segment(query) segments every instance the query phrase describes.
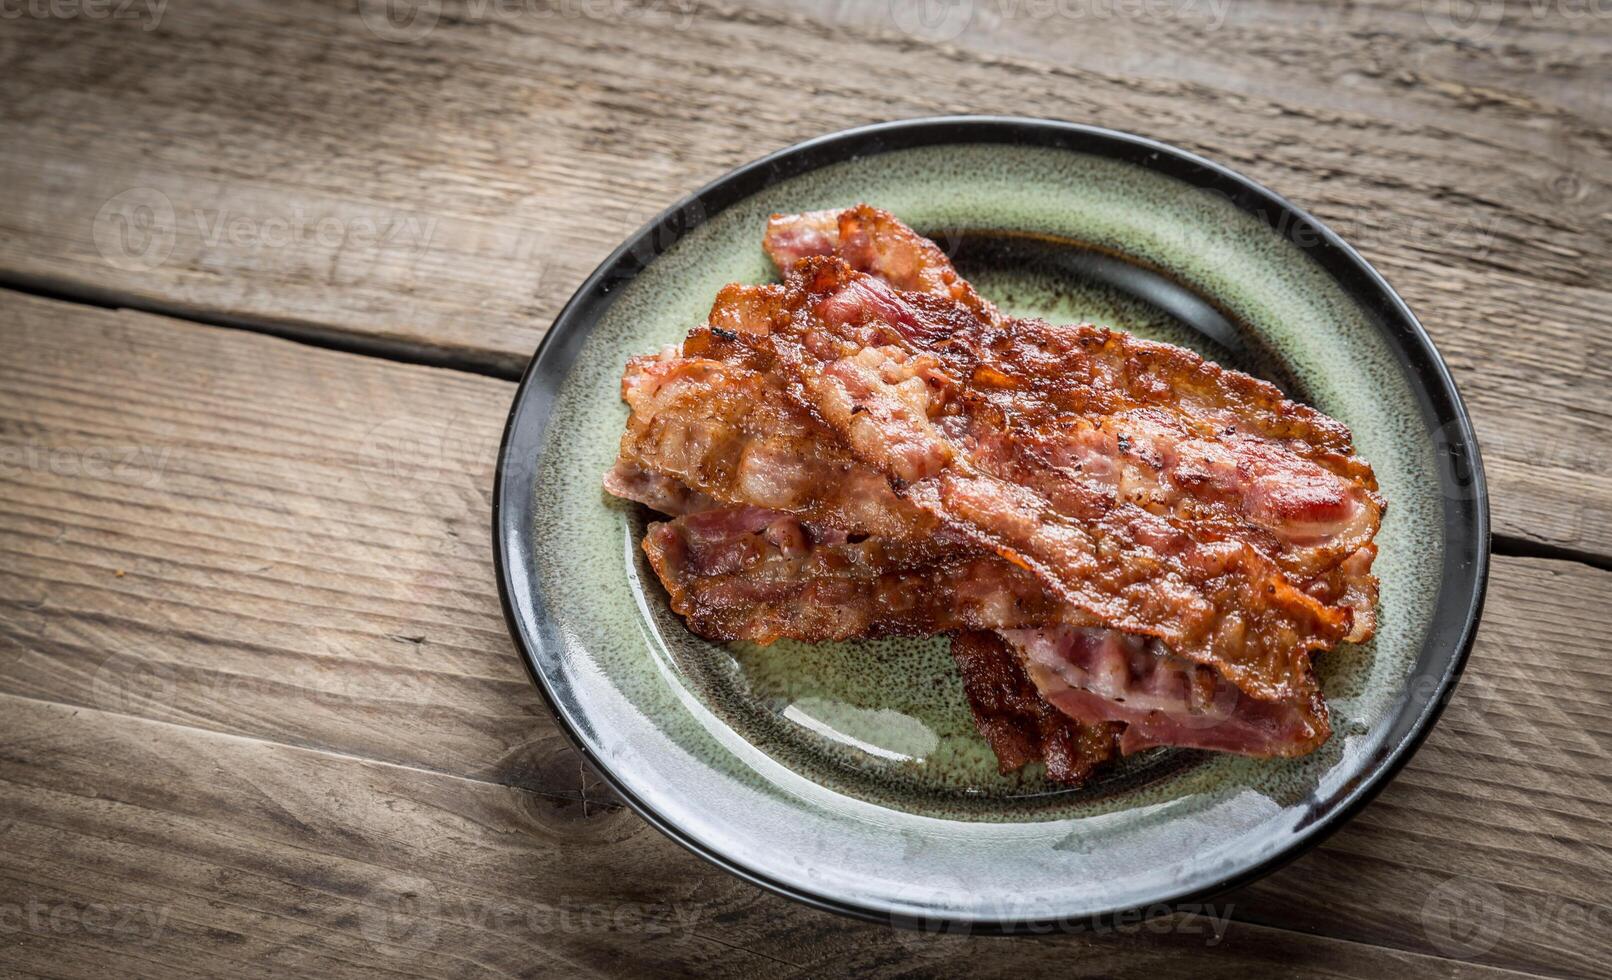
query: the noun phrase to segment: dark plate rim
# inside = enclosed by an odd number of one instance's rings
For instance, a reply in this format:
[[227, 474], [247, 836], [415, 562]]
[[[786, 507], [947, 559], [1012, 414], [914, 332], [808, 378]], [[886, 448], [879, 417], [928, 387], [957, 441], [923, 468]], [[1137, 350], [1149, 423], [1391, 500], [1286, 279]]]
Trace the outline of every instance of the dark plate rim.
[[1450, 372], [1415, 315], [1382, 276], [1346, 242], [1303, 209], [1241, 174], [1180, 148], [1134, 134], [1056, 119], [975, 115], [913, 118], [855, 127], [797, 143], [735, 169], [680, 200], [625, 241], [585, 280], [554, 320], [524, 371], [508, 415], [495, 472], [492, 525], [496, 577], [505, 618], [527, 671], [572, 744], [625, 802], [654, 828], [708, 862], [754, 885], [815, 908], [874, 922], [946, 932], [1031, 933], [1105, 923], [1134, 908], [1116, 908], [1070, 917], [1003, 920], [940, 915], [915, 917], [780, 882], [694, 840], [628, 789], [621, 777], [587, 747], [585, 721], [572, 716], [539, 661], [548, 614], [532, 581], [533, 528], [530, 491], [554, 394], [591, 329], [612, 302], [616, 291], [682, 236], [715, 214], [771, 184], [831, 164], [895, 150], [951, 143], [1008, 143], [1070, 150], [1131, 162], [1223, 194], [1236, 206], [1257, 216], [1316, 260], [1368, 312], [1406, 359], [1406, 374], [1442, 437], [1439, 480], [1446, 497], [1444, 576], [1429, 631], [1399, 704], [1392, 710], [1389, 733], [1356, 780], [1329, 801], [1307, 801], [1326, 810], [1273, 854], [1246, 868], [1182, 894], [1162, 895], [1147, 909], [1178, 908], [1232, 890], [1278, 869], [1315, 846], [1359, 812], [1402, 769], [1436, 723], [1467, 662], [1483, 609], [1488, 578], [1490, 528], [1485, 474], [1471, 421]]

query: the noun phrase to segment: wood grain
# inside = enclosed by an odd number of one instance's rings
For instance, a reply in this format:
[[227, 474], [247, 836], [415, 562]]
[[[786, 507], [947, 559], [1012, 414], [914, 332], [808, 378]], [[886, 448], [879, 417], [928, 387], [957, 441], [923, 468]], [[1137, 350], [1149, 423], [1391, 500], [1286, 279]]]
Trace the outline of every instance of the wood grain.
[[[26, 788], [49, 778], [167, 814], [173, 794], [197, 794], [186, 815], [113, 814], [108, 820], [174, 820], [174, 842], [238, 834], [238, 797], [266, 811], [282, 806], [274, 861], [346, 868], [335, 893], [373, 887], [372, 849], [397, 850], [379, 869], [455, 868], [450, 882], [419, 872], [456, 900], [492, 874], [506, 893], [561, 906], [554, 889], [592, 909], [612, 896], [647, 907], [697, 893], [711, 936], [790, 963], [895, 972], [940, 968], [915, 943], [762, 898], [650, 833], [580, 765], [529, 686], [503, 629], [485, 536], [492, 453], [513, 386], [490, 379], [317, 349], [273, 337], [0, 293], [0, 693], [0, 740], [27, 777], [0, 768], [0, 821], [27, 811], [54, 828], [85, 807], [81, 800]], [[1612, 677], [1603, 664], [1612, 628], [1582, 613], [1612, 603], [1612, 575], [1576, 563], [1498, 558], [1480, 644], [1457, 696], [1431, 740], [1381, 798], [1312, 855], [1227, 900], [1250, 941], [1216, 969], [1231, 973], [1289, 956], [1351, 976], [1385, 968], [1372, 944], [1418, 956], [1387, 969], [1455, 971], [1452, 954], [1492, 967], [1585, 976], [1612, 957], [1612, 906], [1607, 804], [1612, 803]], [[234, 909], [270, 870], [244, 880], [196, 866], [162, 887], [182, 919], [224, 902], [231, 941], [195, 929], [176, 944], [253, 962], [292, 933], [318, 938], [307, 954], [279, 951], [273, 964], [310, 972], [361, 955], [349, 910], [287, 887], [263, 904]], [[1139, 942], [1078, 948], [1104, 971], [1173, 970], [1169, 949], [1199, 961], [1193, 937], [1177, 933], [1160, 948]], [[101, 859], [81, 840], [51, 870], [46, 885], [80, 901], [122, 873], [86, 871]], [[34, 712], [77, 713], [103, 733], [142, 719], [139, 735], [78, 735], [41, 756], [16, 755], [43, 736]], [[565, 850], [554, 877], [499, 879], [491, 849], [541, 846]], [[441, 956], [463, 948], [488, 971], [536, 961], [528, 948], [448, 933]], [[1499, 897], [1494, 934], [1451, 936], [1441, 902]], [[637, 948], [611, 967], [583, 941], [557, 947], [593, 969], [671, 968], [657, 951]], [[508, 819], [481, 814], [486, 799], [531, 815], [548, 829], [530, 846]], [[34, 885], [43, 867], [20, 855], [0, 891]], [[422, 824], [405, 821], [371, 787], [403, 795]], [[134, 830], [104, 824], [71, 833], [125, 840]], [[1044, 950], [1014, 953], [1000, 968], [1056, 960]], [[25, 856], [68, 846], [50, 835], [30, 838]], [[43, 964], [65, 943], [33, 936]], [[137, 897], [144, 886], [126, 883], [110, 893]]]
[[238, 332], [5, 295], [0, 321], [0, 431], [4, 439], [0, 651], [7, 690], [413, 765], [578, 795], [576, 758], [546, 723], [547, 714], [509, 645], [491, 574], [487, 524], [493, 461], [513, 385], [455, 372], [384, 363]]
[[982, 977], [1017, 977], [1045, 969], [1115, 977], [1241, 977], [1275, 970], [1367, 979], [1410, 974], [1487, 978], [1518, 974], [1234, 921], [1217, 940], [1207, 924], [1176, 917], [1104, 935], [1059, 936], [1012, 941], [903, 932], [826, 916], [757, 891], [696, 860], [625, 813], [584, 816], [521, 790], [0, 694], [0, 796], [4, 797], [7, 847], [0, 852], [0, 910], [13, 910], [0, 953], [8, 967], [41, 975], [82, 975], [114, 968], [135, 976], [711, 976], [950, 976], [962, 963]]
[[1499, 21], [1454, 26], [1426, 4], [1294, 5], [1268, 0], [1226, 9], [1217, 26], [1211, 0], [1163, 6], [1164, 14], [1076, 17], [1045, 13], [1047, 5], [976, 2], [968, 31], [943, 40], [893, 6], [650, 3], [598, 9], [574, 3], [504, 5], [449, 0], [433, 30], [416, 44], [385, 39], [369, 28], [382, 4], [200, 0], [171, 8], [154, 31], [138, 20], [16, 20], [0, 38], [0, 59], [18, 92], [0, 108], [0, 175], [15, 192], [0, 200], [0, 279], [289, 333], [361, 339], [375, 349], [514, 373], [564, 298], [618, 241], [674, 198], [738, 163], [798, 139], [858, 122], [939, 112], [1004, 112], [1078, 119], [1154, 135], [1223, 160], [1301, 202], [1361, 246], [1424, 318], [1473, 406], [1492, 480], [1495, 523], [1505, 535], [1612, 557], [1612, 419], [1600, 394], [1611, 387], [1612, 139], [1608, 137], [1612, 17], [1571, 17], [1562, 5], [1504, 5]]
[[1435, 730], [1407, 768], [1342, 832], [1283, 872], [1234, 897], [1252, 918], [1367, 942], [1418, 949], [1448, 947], [1440, 903], [1456, 899], [1493, 914], [1470, 939], [1475, 959], [1573, 976], [1597, 976], [1612, 959], [1612, 823], [1612, 678], [1604, 652], [1612, 642], [1612, 627], [1588, 621], [1584, 611], [1612, 606], [1612, 574], [1568, 562], [1497, 558], [1481, 635], [1460, 686]]

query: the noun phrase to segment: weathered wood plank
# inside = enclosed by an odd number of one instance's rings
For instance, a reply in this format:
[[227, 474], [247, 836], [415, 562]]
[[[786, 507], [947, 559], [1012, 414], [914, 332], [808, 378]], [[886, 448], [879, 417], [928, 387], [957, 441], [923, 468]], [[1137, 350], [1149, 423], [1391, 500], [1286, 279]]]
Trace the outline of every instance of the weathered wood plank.
[[[1612, 53], [1589, 5], [1532, 3], [1463, 8], [1388, 0], [1347, 3], [1280, 0], [1188, 0], [1153, 4], [1052, 2], [1048, 0], [994, 0], [940, 5], [840, 3], [835, 0], [751, 0], [748, 4], [876, 35], [946, 43], [974, 52], [1079, 67], [1108, 75], [1193, 84], [1268, 100], [1371, 115], [1406, 124], [1466, 129], [1496, 143], [1525, 150], [1539, 145], [1541, 119], [1570, 126], [1574, 117], [1600, 127], [1612, 122], [1612, 105], [1599, 88]], [[1544, 52], [1554, 53], [1544, 71]]]
[[[586, 7], [452, 3], [418, 44], [385, 40], [365, 27], [384, 4], [207, 2], [175, 5], [151, 32], [138, 20], [10, 22], [0, 54], [19, 93], [0, 109], [0, 175], [15, 192], [0, 200], [0, 277], [294, 331], [361, 335], [384, 345], [516, 371], [563, 299], [619, 240], [663, 205], [731, 166], [797, 139], [857, 122], [934, 112], [991, 111], [1073, 118], [1158, 135], [1229, 162], [1307, 205], [1363, 247], [1425, 319], [1474, 408], [1493, 480], [1497, 528], [1508, 534], [1612, 556], [1612, 420], [1598, 394], [1612, 384], [1611, 263], [1608, 19], [1507, 9], [1496, 30], [1455, 30], [1417, 6], [1369, 5], [1304, 9], [1273, 1], [1228, 12], [1206, 62], [1203, 26], [1184, 8], [1136, 33], [1125, 16], [1080, 18], [1037, 13], [1038, 6], [979, 3], [969, 31], [946, 44], [901, 32], [889, 9], [817, 4], [815, 17], [763, 7], [650, 4], [592, 20]], [[1232, 58], [1246, 71], [1210, 70]]]
[[272, 338], [6, 294], [0, 301], [0, 553], [0, 665], [9, 691], [349, 752], [405, 764], [577, 794], [576, 763], [510, 648], [491, 573], [487, 518], [498, 437], [514, 386], [505, 382], [324, 351]]
[[685, 853], [624, 812], [587, 815], [516, 789], [0, 694], [0, 790], [7, 847], [0, 851], [0, 909], [10, 918], [0, 955], [9, 968], [54, 975], [209, 976], [698, 976], [951, 975], [961, 960], [982, 977], [1022, 977], [1039, 968], [1107, 976], [1238, 977], [1267, 972], [1375, 979], [1385, 975], [1512, 976], [1516, 973], [1234, 921], [1217, 936], [1211, 923], [1179, 917], [1104, 935], [1059, 936], [1015, 941], [905, 933], [835, 918], [755, 891]]
[[[620, 810], [578, 763], [527, 682], [504, 633], [486, 545], [485, 510], [497, 433], [513, 386], [499, 381], [326, 351], [257, 335], [0, 293], [0, 584], [0, 692], [505, 784], [590, 813]], [[1612, 626], [1581, 614], [1612, 602], [1612, 575], [1572, 563], [1498, 558], [1480, 646], [1458, 696], [1427, 746], [1374, 806], [1299, 865], [1233, 897], [1238, 920], [1299, 927], [1320, 934], [1442, 956], [1441, 901], [1450, 894], [1501, 895], [1505, 925], [1481, 960], [1497, 966], [1573, 973], [1612, 955], [1608, 932], [1572, 933], [1563, 921], [1611, 915], [1607, 819], [1612, 674], [1603, 665]], [[393, 448], [389, 440], [413, 430], [426, 440]]]

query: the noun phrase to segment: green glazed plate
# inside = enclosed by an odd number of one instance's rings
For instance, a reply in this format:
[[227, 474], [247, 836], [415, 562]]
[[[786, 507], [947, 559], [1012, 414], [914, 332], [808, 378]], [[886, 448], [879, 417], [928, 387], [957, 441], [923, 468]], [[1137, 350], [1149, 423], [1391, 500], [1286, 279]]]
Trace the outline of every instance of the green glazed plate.
[[[1462, 668], [1481, 610], [1487, 566], [1488, 524], [1482, 469], [1469, 421], [1445, 367], [1412, 313], [1362, 258], [1313, 218], [1243, 177], [1181, 150], [1126, 134], [1041, 119], [958, 117], [881, 124], [822, 137], [745, 166], [689, 197], [629, 240], [592, 275], [556, 320], [530, 364], [511, 411], [497, 474], [494, 531], [500, 584], [511, 631], [533, 676], [579, 749], [632, 807], [672, 838], [749, 881], [820, 907], [901, 924], [1012, 930], [1101, 921], [1117, 912], [1194, 901], [1269, 871], [1335, 829], [1389, 780], [1427, 733]], [[1160, 749], [1131, 757], [1079, 791], [1049, 783], [1038, 765], [1005, 777], [974, 726], [944, 639], [835, 644], [716, 645], [696, 638], [673, 613], [638, 549], [647, 515], [601, 491], [627, 415], [617, 384], [626, 358], [674, 343], [702, 320], [721, 285], [775, 278], [758, 244], [768, 214], [866, 202], [888, 209], [941, 244], [980, 291], [1011, 313], [1064, 322], [1092, 321], [1193, 348], [1217, 361], [1260, 375], [1349, 425], [1391, 504], [1378, 539], [1382, 599], [1378, 637], [1318, 659], [1335, 735], [1310, 758], [1270, 761]]]

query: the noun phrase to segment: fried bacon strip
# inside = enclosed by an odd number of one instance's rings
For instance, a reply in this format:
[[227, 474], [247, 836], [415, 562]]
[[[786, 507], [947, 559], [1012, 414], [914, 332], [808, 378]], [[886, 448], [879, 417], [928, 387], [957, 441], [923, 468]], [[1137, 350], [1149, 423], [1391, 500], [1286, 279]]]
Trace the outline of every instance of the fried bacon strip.
[[660, 491], [635, 483], [644, 472], [662, 475], [705, 497], [731, 507], [755, 506], [786, 512], [816, 526], [909, 543], [909, 551], [939, 553], [956, 547], [962, 538], [948, 532], [937, 519], [897, 496], [884, 476], [852, 459], [825, 427], [785, 394], [776, 379], [738, 363], [687, 353], [698, 346], [698, 336], [684, 344], [684, 354], [674, 351], [630, 361], [621, 386], [631, 413], [620, 447], [620, 456], [607, 490], [670, 513], [649, 497]]
[[[1024, 328], [1040, 331], [1050, 326], [1041, 321], [1004, 318], [984, 301], [963, 302], [958, 295], [974, 296], [973, 288], [960, 278], [942, 251], [886, 212], [862, 204], [839, 212], [827, 211], [788, 216], [773, 215], [763, 246], [785, 276], [810, 257], [837, 257], [854, 270], [877, 279], [889, 289], [959, 303], [984, 323], [1012, 333]], [[1286, 401], [1275, 387], [1239, 372], [1222, 369], [1180, 348], [1135, 341], [1182, 368], [1171, 381], [1179, 383], [1197, 369], [1204, 369], [1200, 377], [1180, 391], [1182, 400], [1193, 400], [1207, 388], [1218, 388], [1231, 399], [1217, 398], [1225, 409], [1245, 408], [1242, 418], [1270, 439], [1300, 439], [1339, 473], [1362, 481], [1370, 492], [1376, 489], [1370, 467], [1353, 455], [1348, 428], [1310, 408]], [[753, 325], [779, 287], [728, 286], [733, 291], [765, 290], [748, 311]], [[791, 228], [810, 227], [814, 247], [791, 247]], [[1073, 393], [1088, 398], [1115, 392], [1084, 392], [1077, 389]], [[719, 295], [718, 307], [732, 301], [732, 294]], [[1174, 390], [1162, 392], [1166, 402], [1175, 400]], [[1273, 410], [1280, 425], [1266, 425]], [[1119, 333], [1121, 340], [1135, 340]], [[1111, 402], [1105, 413], [1115, 409]]]
[[1087, 725], [1122, 722], [1125, 726], [1119, 749], [1126, 754], [1157, 746], [1196, 748], [1264, 757], [1306, 755], [1331, 734], [1326, 709], [1312, 675], [1301, 695], [1284, 701], [1261, 701], [1248, 696], [1210, 669], [1175, 656], [1154, 640], [1110, 630], [1054, 627], [1043, 629], [1001, 631], [1000, 636], [1016, 652], [1040, 695], [1067, 715]]
[[[1037, 698], [1085, 725], [1125, 724], [1125, 735], [1118, 745], [1126, 754], [1161, 744], [1263, 756], [1304, 754], [1325, 739], [1329, 730], [1324, 706], [1311, 677], [1304, 697], [1284, 702], [1259, 701], [1245, 695], [1210, 669], [1175, 657], [1157, 641], [1113, 631], [1065, 625], [1024, 628], [1028, 624], [1054, 623], [1062, 614], [1029, 573], [987, 555], [914, 566], [876, 540], [812, 542], [811, 532], [789, 515], [754, 507], [709, 510], [650, 526], [643, 548], [677, 611], [697, 634], [710, 639], [767, 642], [783, 637], [819, 641], [892, 635], [922, 636], [948, 632], [998, 630], [1016, 677], [1028, 669], [1027, 689], [1041, 691]], [[971, 685], [971, 700], [977, 709], [982, 699]]]
[[769, 643], [782, 637], [818, 642], [881, 636], [923, 636], [969, 629], [1011, 628], [1059, 621], [1060, 611], [1033, 576], [991, 556], [958, 552], [935, 559], [904, 542], [869, 538], [851, 542], [844, 534], [810, 529], [789, 515], [756, 506], [706, 511], [650, 525], [642, 549], [670, 597], [672, 606], [702, 638]]
[[1045, 761], [1048, 777], [1067, 784], [1083, 783], [1096, 767], [1115, 756], [1122, 725], [1103, 721], [1084, 725], [1050, 704], [1032, 684], [1016, 656], [997, 634], [986, 632], [964, 632], [952, 639], [952, 655], [960, 670], [978, 731], [992, 747], [1002, 773], [1011, 773], [1034, 761]]
[[889, 213], [863, 204], [841, 211], [823, 211], [771, 216], [762, 246], [782, 274], [787, 275], [800, 261], [815, 256], [835, 256], [857, 271], [877, 278], [897, 290], [921, 293], [959, 304], [987, 322], [1002, 322], [1002, 317], [995, 307], [977, 294], [972, 285], [960, 276], [945, 253], [929, 239], [919, 235]]

